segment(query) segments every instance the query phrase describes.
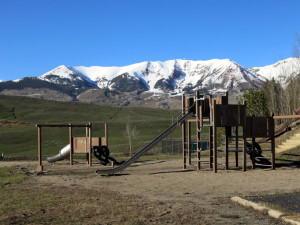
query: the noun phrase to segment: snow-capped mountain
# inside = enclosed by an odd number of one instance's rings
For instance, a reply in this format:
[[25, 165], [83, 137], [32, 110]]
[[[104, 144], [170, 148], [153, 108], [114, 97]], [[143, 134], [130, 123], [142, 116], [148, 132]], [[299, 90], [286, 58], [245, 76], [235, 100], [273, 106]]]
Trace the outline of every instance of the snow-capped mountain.
[[299, 75], [300, 73], [300, 58], [290, 58], [283, 60], [279, 61], [275, 64], [262, 67], [254, 67], [248, 70], [255, 74], [258, 74], [264, 77], [269, 80], [273, 78], [277, 81], [281, 82], [281, 84], [286, 85], [286, 81], [287, 82], [289, 77], [294, 77]]
[[49, 72], [39, 78], [53, 83], [66, 84], [70, 84], [76, 82], [85, 82], [91, 85], [96, 85], [101, 89], [118, 90], [128, 92], [137, 90], [142, 91], [149, 91], [155, 93], [168, 93], [170, 92], [177, 93], [194, 91], [199, 89], [205, 91], [213, 89], [225, 89], [231, 91], [239, 91], [245, 89], [261, 87], [265, 81], [264, 77], [251, 71], [228, 59], [221, 60], [216, 59], [205, 61], [197, 61], [178, 59], [180, 60], [171, 60], [163, 62], [144, 62], [122, 67], [102, 67], [98, 66], [88, 67], [80, 66], [76, 67], [60, 66]]
[[158, 61], [154, 62], [151, 61], [138, 63], [122, 67], [108, 67], [94, 66], [90, 67], [78, 66], [73, 67], [62, 65], [46, 73], [39, 77], [29, 77], [12, 81], [0, 82], [0, 94], [9, 95], [18, 95], [27, 96], [45, 99], [65, 101], [78, 101], [95, 104], [100, 104], [120, 106], [140, 106], [170, 108], [180, 107], [180, 93], [194, 93], [195, 90], [205, 93], [209, 92], [212, 93], [228, 91], [231, 92], [230, 96], [238, 97], [245, 90], [251, 88], [258, 88], [262, 86], [267, 79], [275, 79], [285, 85], [288, 77], [293, 76], [298, 76], [300, 73], [300, 59], [296, 58], [289, 58], [268, 66], [262, 67], [246, 68], [229, 59], [214, 59], [206, 61], [195, 61], [182, 59], [172, 60], [162, 62]]
[[73, 88], [91, 87], [95, 86], [97, 84], [96, 83], [89, 79], [89, 77], [79, 74], [74, 71], [72, 67], [70, 67], [62, 65], [50, 71], [39, 77], [42, 80], [47, 81], [51, 83], [62, 85], [67, 85], [75, 87]]

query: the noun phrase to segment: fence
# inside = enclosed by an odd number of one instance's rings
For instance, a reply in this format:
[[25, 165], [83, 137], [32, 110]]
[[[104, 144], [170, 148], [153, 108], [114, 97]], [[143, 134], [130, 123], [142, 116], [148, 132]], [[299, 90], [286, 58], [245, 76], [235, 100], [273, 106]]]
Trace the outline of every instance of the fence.
[[[159, 154], [174, 155], [181, 155], [182, 153], [182, 140], [180, 139], [166, 139], [161, 142], [161, 148], [157, 151], [159, 151]], [[196, 152], [197, 148], [197, 143], [195, 139], [190, 141], [190, 151], [192, 152]], [[203, 150], [207, 150], [209, 146], [209, 142], [207, 141], [202, 141], [201, 144], [201, 149]], [[186, 143], [187, 145], [187, 142]]]

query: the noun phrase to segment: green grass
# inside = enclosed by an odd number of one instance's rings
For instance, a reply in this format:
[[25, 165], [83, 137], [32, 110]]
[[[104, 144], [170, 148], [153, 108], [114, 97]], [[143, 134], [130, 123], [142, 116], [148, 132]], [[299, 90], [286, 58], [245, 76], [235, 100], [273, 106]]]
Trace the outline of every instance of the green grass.
[[[17, 124], [9, 126], [0, 126], [0, 153], [3, 152], [7, 156], [15, 157], [18, 156], [37, 156], [37, 128], [34, 126], [39, 123], [54, 124], [62, 123], [85, 124], [92, 121], [93, 137], [104, 136], [104, 122], [108, 123], [109, 141], [109, 145], [111, 152], [121, 153], [129, 151], [128, 141], [125, 135], [125, 127], [129, 118], [130, 123], [136, 126], [139, 134], [133, 146], [134, 151], [138, 151], [139, 149], [158, 135], [171, 125], [171, 118], [175, 111], [159, 109], [143, 108], [125, 108], [84, 104], [77, 102], [71, 102], [69, 103], [35, 99], [31, 98], [6, 96], [0, 95], [0, 120], [14, 121], [20, 123], [26, 122], [30, 124]], [[42, 141], [43, 155], [50, 155], [57, 154], [58, 150], [68, 144], [68, 128], [42, 128]], [[72, 131], [74, 136], [85, 136], [85, 128], [76, 128]], [[181, 129], [179, 128], [169, 137], [175, 137], [179, 138], [181, 134]]]
[[1, 176], [0, 183], [0, 190], [2, 190], [6, 185], [17, 184], [21, 183], [27, 177], [25, 174], [21, 174], [17, 172], [17, 168], [15, 167], [0, 167], [0, 178]]

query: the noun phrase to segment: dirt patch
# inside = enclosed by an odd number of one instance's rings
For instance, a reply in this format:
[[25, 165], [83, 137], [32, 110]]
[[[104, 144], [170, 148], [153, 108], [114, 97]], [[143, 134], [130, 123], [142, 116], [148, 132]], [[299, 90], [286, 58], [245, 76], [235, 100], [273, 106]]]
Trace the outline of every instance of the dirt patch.
[[[37, 162], [28, 162], [17, 165], [27, 168], [32, 175], [31, 179], [26, 180], [26, 186], [39, 188], [45, 191], [67, 189], [83, 190], [82, 194], [91, 192], [91, 196], [96, 196], [99, 191], [104, 190], [110, 196], [116, 195], [128, 199], [122, 202], [124, 208], [130, 207], [141, 212], [140, 224], [163, 223], [184, 224], [284, 224], [279, 221], [270, 218], [270, 217], [242, 207], [231, 202], [230, 197], [238, 195], [242, 197], [249, 196], [258, 196], [274, 194], [281, 194], [300, 191], [299, 182], [300, 178], [299, 169], [292, 167], [282, 167], [275, 170], [267, 169], [257, 169], [244, 172], [240, 170], [219, 170], [217, 174], [208, 171], [197, 172], [191, 169], [181, 170], [182, 160], [157, 160], [155, 161], [142, 161], [134, 164], [122, 173], [115, 176], [102, 176], [95, 174], [95, 170], [104, 168], [99, 165], [88, 167], [83, 161], [69, 167], [67, 160], [53, 164], [45, 163], [45, 172], [41, 175], [37, 175], [35, 171]], [[112, 222], [108, 218], [101, 224], [117, 224], [121, 221]], [[1, 162], [0, 166], [11, 166], [15, 162]], [[126, 201], [134, 201], [134, 205], [129, 207]], [[111, 204], [118, 204], [115, 200]], [[125, 215], [128, 211], [120, 213]], [[165, 218], [161, 220], [157, 218]]]
[[9, 120], [0, 120], [0, 127], [5, 127], [20, 126], [28, 126], [32, 125], [32, 124], [25, 122], [7, 121]]

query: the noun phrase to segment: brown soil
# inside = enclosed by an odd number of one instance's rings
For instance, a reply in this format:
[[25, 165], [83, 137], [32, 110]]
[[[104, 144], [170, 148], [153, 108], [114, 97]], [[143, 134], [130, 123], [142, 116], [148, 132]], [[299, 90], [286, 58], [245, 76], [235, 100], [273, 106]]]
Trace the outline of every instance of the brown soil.
[[[208, 170], [197, 172], [191, 169], [185, 170], [180, 169], [182, 164], [181, 160], [171, 160], [169, 161], [158, 160], [154, 161], [144, 161], [135, 163], [121, 174], [113, 176], [102, 176], [95, 174], [95, 171], [103, 167], [95, 164], [90, 168], [82, 162], [69, 167], [67, 160], [53, 164], [45, 163], [43, 175], [38, 176], [34, 176], [26, 181], [26, 184], [33, 187], [40, 187], [46, 190], [61, 188], [69, 188], [82, 189], [90, 192], [104, 190], [143, 203], [135, 210], [149, 210], [153, 210], [153, 218], [149, 220], [143, 220], [141, 224], [166, 223], [166, 221], [155, 220], [160, 214], [166, 216], [184, 214], [185, 217], [192, 217], [187, 223], [193, 222], [197, 225], [197, 217], [200, 224], [283, 224], [282, 222], [272, 219], [268, 216], [245, 208], [235, 204], [230, 201], [230, 197], [235, 196], [242, 196], [240, 197], [288, 193], [300, 191], [300, 175], [299, 170], [295, 167], [282, 167], [275, 170], [267, 169], [257, 169], [244, 172], [240, 170], [220, 170], [215, 174]], [[0, 162], [0, 166], [12, 166], [16, 165], [27, 168], [33, 175], [38, 162]], [[175, 223], [175, 217], [173, 217], [173, 222], [170, 218], [170, 223]], [[154, 209], [148, 209], [150, 204]], [[109, 222], [102, 221], [104, 225]], [[130, 206], [124, 205], [125, 208]]]

